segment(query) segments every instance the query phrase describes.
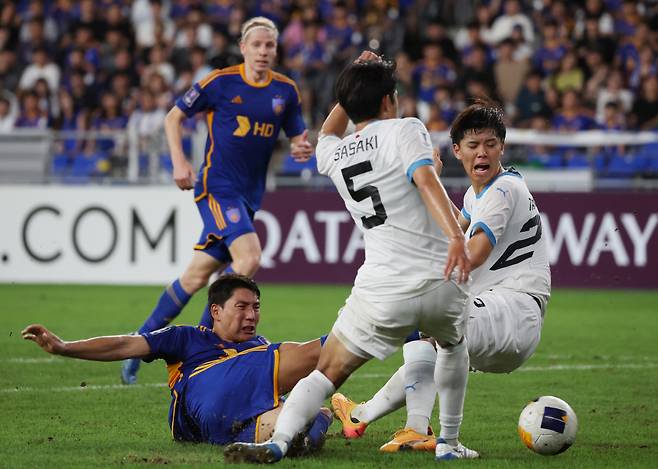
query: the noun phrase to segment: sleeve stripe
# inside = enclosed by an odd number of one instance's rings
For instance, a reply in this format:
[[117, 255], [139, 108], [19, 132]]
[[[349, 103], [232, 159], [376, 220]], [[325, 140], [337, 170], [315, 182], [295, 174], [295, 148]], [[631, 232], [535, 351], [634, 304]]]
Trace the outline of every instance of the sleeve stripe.
[[466, 207], [462, 207], [461, 212], [461, 213], [464, 217], [466, 219], [470, 222], [471, 218], [471, 216], [465, 208]]
[[413, 182], [413, 175], [416, 169], [422, 166], [431, 165], [429, 166], [433, 165], [433, 163], [432, 159], [422, 159], [416, 161], [409, 166], [406, 172], [407, 177], [410, 182]]
[[481, 229], [485, 234], [488, 238], [492, 246], [495, 246], [497, 241], [492, 231], [491, 230], [485, 223], [481, 222], [477, 222], [472, 228], [470, 232], [469, 238], [471, 238], [475, 233], [478, 229]]

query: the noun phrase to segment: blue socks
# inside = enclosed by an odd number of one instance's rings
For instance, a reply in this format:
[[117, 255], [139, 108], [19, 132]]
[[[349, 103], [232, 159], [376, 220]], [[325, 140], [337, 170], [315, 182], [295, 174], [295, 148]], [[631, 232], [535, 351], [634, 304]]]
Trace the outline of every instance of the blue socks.
[[306, 432], [308, 436], [311, 443], [311, 450], [318, 450], [323, 446], [327, 431], [332, 422], [333, 418], [329, 417], [322, 412], [320, 412], [316, 417], [313, 423], [307, 432]]
[[156, 306], [149, 317], [138, 331], [140, 334], [160, 329], [169, 324], [172, 320], [178, 316], [183, 308], [188, 302], [191, 297], [181, 286], [179, 279], [178, 279], [166, 288], [160, 297]]

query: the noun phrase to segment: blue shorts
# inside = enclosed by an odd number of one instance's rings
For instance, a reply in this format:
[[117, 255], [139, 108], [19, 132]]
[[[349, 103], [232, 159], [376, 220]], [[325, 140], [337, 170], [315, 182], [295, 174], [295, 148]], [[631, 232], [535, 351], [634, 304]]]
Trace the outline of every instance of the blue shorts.
[[169, 419], [174, 439], [187, 441], [206, 442], [223, 445], [235, 441], [255, 441], [258, 424], [258, 416], [281, 405], [281, 398], [278, 393], [279, 343], [252, 348], [230, 357], [209, 362], [198, 366], [183, 379], [175, 384], [172, 393], [173, 398], [169, 415]]
[[232, 259], [228, 248], [236, 238], [245, 234], [255, 232], [253, 222], [254, 212], [250, 209], [239, 199], [233, 199], [215, 198], [211, 193], [196, 202], [204, 226], [202, 234], [194, 249], [202, 251], [223, 263], [231, 262]]

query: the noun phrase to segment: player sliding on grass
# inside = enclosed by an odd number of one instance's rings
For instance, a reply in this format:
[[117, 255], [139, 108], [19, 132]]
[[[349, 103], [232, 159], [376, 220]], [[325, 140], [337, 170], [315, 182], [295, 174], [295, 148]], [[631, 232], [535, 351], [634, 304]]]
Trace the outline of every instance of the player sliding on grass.
[[[542, 235], [539, 211], [521, 175], [512, 169], [506, 171], [501, 164], [506, 132], [502, 110], [493, 103], [481, 99], [463, 111], [454, 121], [451, 132], [454, 153], [462, 163], [472, 185], [465, 195], [459, 221], [468, 238], [467, 246], [473, 268], [471, 289], [474, 293], [467, 304], [468, 322], [465, 333], [471, 368], [482, 372], [509, 373], [522, 365], [534, 352], [539, 342], [545, 309], [550, 296], [551, 279], [546, 242]], [[435, 438], [427, 433], [436, 393], [433, 376], [434, 347], [427, 341], [416, 341], [405, 345], [404, 353], [405, 363], [370, 401], [357, 405], [337, 392], [332, 398], [332, 404], [343, 425], [343, 434], [348, 438], [357, 438], [363, 434], [368, 424], [403, 406], [406, 396], [407, 422], [404, 429], [397, 432], [392, 440], [381, 447], [381, 451], [394, 452], [401, 449], [434, 450]], [[437, 151], [435, 156], [438, 173], [442, 165]]]
[[[436, 459], [477, 458], [477, 453], [458, 443], [468, 371], [468, 357], [463, 335], [467, 294], [464, 284], [471, 268], [465, 251], [465, 239], [446, 193], [433, 167], [431, 142], [426, 128], [417, 118], [399, 119], [394, 64], [383, 60], [371, 52], [365, 52], [341, 73], [336, 84], [337, 105], [324, 122], [317, 147], [318, 170], [331, 177], [354, 220], [364, 234], [366, 260], [359, 270], [351, 293], [322, 349], [317, 369], [294, 387], [278, 420], [272, 438], [264, 444], [234, 443], [225, 448], [226, 461], [277, 462], [288, 452], [292, 438], [314, 419], [324, 399], [329, 396], [357, 369], [373, 357], [384, 359], [395, 351], [412, 331], [419, 327], [436, 337], [440, 346], [436, 359], [439, 381], [441, 440], [436, 449]], [[356, 125], [355, 133], [341, 139], [350, 118]]]
[[[30, 325], [22, 331], [23, 338], [34, 341], [48, 353], [82, 359], [104, 361], [114, 361], [129, 358], [143, 359], [148, 362], [160, 358], [167, 362], [172, 399], [169, 414], [169, 424], [173, 438], [177, 440], [221, 444], [237, 441], [261, 442], [269, 438], [281, 410], [282, 398], [298, 381], [313, 370], [319, 357], [322, 338], [302, 344], [289, 342], [271, 344], [263, 337], [255, 334], [260, 317], [260, 292], [254, 281], [236, 274], [229, 274], [221, 277], [209, 287], [208, 299], [214, 327], [173, 326], [139, 335], [108, 336], [70, 342], [64, 342], [41, 325]], [[301, 428], [293, 449], [299, 453], [320, 448], [332, 419], [327, 408], [314, 415], [309, 427]]]
[[[260, 266], [261, 246], [253, 224], [254, 214], [259, 209], [263, 195], [267, 170], [280, 130], [284, 130], [291, 140], [291, 156], [301, 162], [312, 157], [313, 147], [308, 141], [300, 106], [300, 94], [294, 81], [271, 70], [276, 57], [278, 31], [273, 22], [265, 17], [256, 17], [244, 22], [241, 33], [240, 49], [245, 63], [212, 72], [177, 100], [165, 119], [165, 128], [173, 165], [173, 178], [181, 190], [194, 189], [194, 198], [203, 222], [203, 230], [191, 261], [181, 276], [164, 290], [151, 314], [139, 329], [139, 334], [163, 328], [173, 320], [196, 292], [207, 285], [212, 273], [224, 269], [252, 277]], [[205, 113], [208, 129], [205, 157], [197, 180], [194, 169], [186, 159], [181, 142], [181, 124], [185, 119], [199, 113]], [[120, 372], [123, 384], [135, 384], [140, 360], [126, 360]], [[212, 322], [207, 308], [199, 323], [211, 328]]]

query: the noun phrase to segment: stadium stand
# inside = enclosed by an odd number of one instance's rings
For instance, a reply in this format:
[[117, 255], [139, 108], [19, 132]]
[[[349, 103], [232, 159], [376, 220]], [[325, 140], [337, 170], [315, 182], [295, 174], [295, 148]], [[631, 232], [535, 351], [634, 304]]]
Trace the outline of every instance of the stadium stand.
[[[241, 61], [238, 47], [240, 24], [250, 16], [265, 15], [280, 27], [279, 70], [297, 80], [302, 92], [306, 124], [316, 130], [333, 101], [332, 84], [345, 63], [364, 47], [395, 58], [399, 64], [401, 109], [405, 115], [418, 115], [432, 131], [446, 131], [452, 117], [474, 97], [484, 93], [499, 100], [510, 117], [510, 127], [563, 134], [562, 144], [514, 152], [514, 163], [546, 168], [591, 168], [599, 178], [655, 179], [658, 173], [655, 139], [636, 146], [632, 134], [615, 148], [598, 145], [616, 132], [633, 131], [658, 132], [658, 3], [654, 1], [605, 0], [565, 1], [498, 0], [451, 2], [408, 0], [393, 1], [289, 0], [235, 1], [165, 0], [0, 1], [0, 132], [3, 142], [0, 159], [5, 180], [17, 180], [4, 170], [37, 180], [88, 181], [107, 178], [160, 182], [170, 169], [160, 123], [176, 96], [214, 67], [225, 67]], [[54, 144], [50, 157], [44, 157], [42, 145], [21, 136], [24, 131], [44, 130]], [[578, 147], [568, 144], [577, 131], [595, 128], [603, 132], [603, 140], [592, 140]], [[290, 176], [314, 170], [286, 164], [285, 149], [281, 149], [275, 172]], [[196, 121], [187, 122], [190, 137], [200, 131]], [[92, 141], [85, 132], [104, 133]]]

